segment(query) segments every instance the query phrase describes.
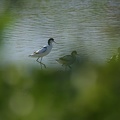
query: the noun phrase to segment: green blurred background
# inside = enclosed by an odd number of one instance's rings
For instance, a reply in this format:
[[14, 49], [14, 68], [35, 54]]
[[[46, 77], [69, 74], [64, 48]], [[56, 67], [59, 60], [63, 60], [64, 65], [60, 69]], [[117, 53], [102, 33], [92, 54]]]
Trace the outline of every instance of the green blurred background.
[[[99, 64], [93, 60], [92, 62], [90, 57], [85, 57], [83, 61], [75, 64], [71, 70], [61, 70], [59, 67], [55, 68], [49, 68], [41, 70], [40, 67], [32, 65], [33, 66], [27, 66], [21, 63], [14, 64], [14, 62], [9, 62], [9, 64], [3, 62], [5, 59], [2, 60], [2, 54], [6, 54], [4, 52], [0, 54], [2, 62], [0, 64], [0, 120], [119, 120], [120, 118], [120, 53], [117, 51], [119, 44], [116, 45], [113, 38], [113, 40], [109, 41], [110, 46], [114, 48], [106, 53], [114, 57], [108, 60], [106, 59], [104, 63]], [[2, 0], [0, 4], [0, 44], [1, 50], [4, 49], [5, 36], [5, 32], [9, 26], [13, 24], [20, 19], [21, 15], [15, 13], [22, 10], [28, 5], [34, 6], [34, 1], [22, 0]], [[120, 26], [119, 22], [113, 26], [106, 26], [103, 31], [108, 37], [116, 38], [116, 43], [120, 38]], [[102, 0], [101, 2], [92, 1], [92, 5], [94, 9], [93, 13], [94, 15], [98, 13], [101, 15], [100, 10], [107, 7]], [[111, 9], [113, 16], [117, 15], [113, 18], [120, 22], [120, 1], [110, 1], [113, 6], [118, 2], [117, 8]], [[49, 5], [50, 0], [38, 0], [38, 3], [45, 2]], [[82, 42], [82, 47], [84, 47], [84, 42]], [[42, 7], [43, 11], [47, 8]], [[70, 52], [73, 49], [69, 48]], [[108, 0], [104, 2], [109, 2]], [[77, 39], [78, 36], [75, 35]], [[71, 11], [73, 10], [71, 7]]]

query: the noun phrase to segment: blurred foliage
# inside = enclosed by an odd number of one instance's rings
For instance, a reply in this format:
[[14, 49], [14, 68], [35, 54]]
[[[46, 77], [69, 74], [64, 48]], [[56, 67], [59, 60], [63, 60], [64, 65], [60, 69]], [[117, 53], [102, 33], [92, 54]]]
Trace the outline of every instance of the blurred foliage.
[[119, 97], [120, 91], [120, 62], [116, 61], [118, 62], [107, 63], [103, 66], [99, 66], [92, 64], [86, 64], [82, 66], [77, 65], [77, 67], [70, 71], [62, 71], [53, 69], [51, 70], [41, 70], [37, 68], [25, 68], [22, 66], [18, 66], [18, 67], [10, 65], [5, 67], [0, 67], [0, 119], [5, 120], [14, 120], [19, 119], [23, 120], [27, 119], [32, 120], [38, 120], [42, 119], [46, 120], [50, 119], [64, 120], [107, 120], [120, 119], [120, 95]]

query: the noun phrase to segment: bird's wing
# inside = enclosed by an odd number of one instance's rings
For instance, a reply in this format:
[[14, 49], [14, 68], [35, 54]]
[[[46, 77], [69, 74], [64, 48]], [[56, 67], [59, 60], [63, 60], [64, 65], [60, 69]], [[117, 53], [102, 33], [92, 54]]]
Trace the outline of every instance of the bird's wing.
[[73, 58], [72, 57], [71, 55], [68, 55], [64, 56], [58, 59], [65, 61], [69, 61]]
[[44, 46], [43, 48], [34, 52], [36, 54], [44, 53], [47, 49], [47, 46]]

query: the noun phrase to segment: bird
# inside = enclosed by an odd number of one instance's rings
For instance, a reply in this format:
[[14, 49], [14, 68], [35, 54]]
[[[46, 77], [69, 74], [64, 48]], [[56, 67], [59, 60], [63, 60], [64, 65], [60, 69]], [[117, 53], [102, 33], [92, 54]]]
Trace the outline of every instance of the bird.
[[62, 57], [61, 57], [55, 61], [59, 62], [58, 63], [62, 64], [62, 66], [65, 66], [70, 68], [71, 70], [71, 66], [69, 65], [72, 65], [76, 60], [76, 56], [77, 54], [78, 56], [77, 51], [73, 51], [72, 50], [71, 55], [66, 55]]
[[[50, 38], [48, 41], [48, 45], [43, 46], [42, 48], [29, 55], [29, 57], [36, 57], [37, 59], [35, 60], [39, 63], [40, 63], [42, 69], [42, 64], [46, 69], [46, 65], [43, 63], [42, 62], [42, 58], [47, 55], [51, 52], [53, 46], [52, 45], [53, 42], [56, 43], [53, 38]], [[40, 62], [39, 59], [39, 58], [41, 58]]]

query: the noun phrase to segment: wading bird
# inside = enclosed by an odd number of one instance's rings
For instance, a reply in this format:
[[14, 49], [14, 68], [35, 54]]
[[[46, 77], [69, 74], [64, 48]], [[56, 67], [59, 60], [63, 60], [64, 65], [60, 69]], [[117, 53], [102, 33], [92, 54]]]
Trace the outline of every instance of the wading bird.
[[[48, 41], [48, 45], [42, 46], [44, 47], [40, 49], [29, 55], [31, 57], [35, 57], [38, 59], [36, 60], [39, 64], [40, 63], [42, 69], [42, 64], [46, 69], [46, 65], [42, 63], [42, 58], [47, 55], [49, 54], [52, 49], [53, 45], [52, 47], [52, 43], [55, 42], [56, 43], [53, 38], [50, 38]], [[41, 58], [40, 62], [39, 59], [39, 58]]]
[[71, 66], [69, 65], [72, 65], [76, 60], [76, 55], [78, 55], [76, 51], [72, 51], [71, 54], [72, 55], [68, 55], [58, 58], [60, 59], [55, 60], [59, 63], [63, 65], [61, 66], [65, 66], [70, 68], [71, 70]]

